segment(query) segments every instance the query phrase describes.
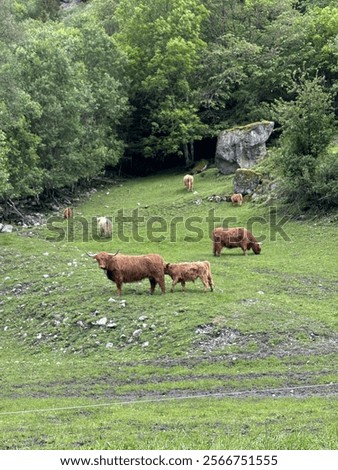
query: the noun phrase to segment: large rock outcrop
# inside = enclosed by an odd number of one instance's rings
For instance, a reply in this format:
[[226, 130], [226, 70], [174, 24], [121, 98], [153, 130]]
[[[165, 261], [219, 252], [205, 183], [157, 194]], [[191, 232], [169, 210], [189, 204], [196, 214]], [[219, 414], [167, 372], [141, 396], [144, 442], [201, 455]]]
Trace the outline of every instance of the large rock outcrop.
[[234, 173], [239, 168], [243, 168], [250, 169], [262, 158], [266, 155], [266, 142], [270, 136], [273, 130], [274, 122], [267, 121], [263, 121], [222, 131], [218, 137], [215, 158], [215, 163], [218, 169], [224, 174]]

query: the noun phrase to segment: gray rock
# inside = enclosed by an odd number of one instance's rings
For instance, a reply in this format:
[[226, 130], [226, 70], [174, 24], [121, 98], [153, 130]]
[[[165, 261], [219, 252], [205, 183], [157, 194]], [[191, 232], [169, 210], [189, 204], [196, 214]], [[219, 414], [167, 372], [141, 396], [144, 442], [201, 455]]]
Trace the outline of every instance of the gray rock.
[[263, 121], [222, 131], [218, 137], [215, 158], [215, 163], [220, 172], [224, 174], [230, 174], [235, 172], [239, 168], [251, 168], [261, 159], [266, 155], [266, 147], [265, 143], [271, 135], [275, 122]]
[[241, 195], [253, 194], [261, 182], [261, 175], [253, 170], [247, 169], [237, 169], [234, 176], [234, 192], [243, 194]]
[[4, 224], [0, 223], [0, 232], [3, 233], [11, 233], [13, 230], [13, 226], [9, 224]]

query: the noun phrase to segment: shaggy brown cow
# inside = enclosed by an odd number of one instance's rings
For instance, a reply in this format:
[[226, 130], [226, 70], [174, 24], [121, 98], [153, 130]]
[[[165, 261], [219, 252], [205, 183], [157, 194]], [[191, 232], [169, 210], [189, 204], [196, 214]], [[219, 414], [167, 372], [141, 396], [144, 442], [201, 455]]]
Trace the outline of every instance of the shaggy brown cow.
[[164, 273], [170, 276], [173, 279], [171, 291], [173, 293], [175, 285], [179, 282], [181, 283], [183, 292], [185, 289], [185, 281], [194, 281], [198, 278], [200, 278], [204, 286], [204, 290], [207, 291], [209, 285], [212, 292], [214, 285], [211, 275], [211, 271], [210, 264], [207, 260], [202, 262], [170, 263], [166, 264], [164, 269]]
[[193, 185], [194, 179], [192, 175], [187, 174], [187, 175], [184, 176], [183, 181], [185, 187], [187, 187], [188, 191], [192, 191], [193, 189]]
[[97, 221], [98, 227], [99, 236], [109, 237], [109, 239], [112, 235], [112, 222], [106, 217], [97, 217]]
[[243, 197], [241, 193], [236, 193], [231, 196], [231, 201], [233, 205], [235, 204], [239, 204], [237, 205], [241, 206], [243, 202]]
[[261, 243], [257, 242], [256, 238], [245, 228], [234, 228], [226, 229], [222, 227], [217, 227], [219, 228], [215, 228], [212, 234], [213, 244], [213, 252], [214, 256], [220, 256], [221, 251], [223, 247], [230, 248], [235, 248], [240, 247], [243, 251], [244, 255], [247, 255], [247, 251], [251, 249], [253, 250], [255, 254], [260, 254], [261, 250]]
[[101, 252], [96, 254], [92, 254], [86, 253], [98, 262], [100, 268], [106, 271], [107, 278], [116, 283], [118, 294], [120, 296], [122, 292], [122, 284], [138, 281], [148, 278], [150, 282], [150, 292], [152, 295], [157, 284], [159, 284], [163, 294], [165, 293], [164, 268], [164, 260], [159, 254], [152, 254], [136, 256], [131, 256], [119, 254], [118, 253], [112, 254], [105, 252]]
[[73, 217], [73, 212], [72, 208], [68, 208], [70, 207], [66, 208], [65, 207], [63, 214], [65, 219], [68, 219]]

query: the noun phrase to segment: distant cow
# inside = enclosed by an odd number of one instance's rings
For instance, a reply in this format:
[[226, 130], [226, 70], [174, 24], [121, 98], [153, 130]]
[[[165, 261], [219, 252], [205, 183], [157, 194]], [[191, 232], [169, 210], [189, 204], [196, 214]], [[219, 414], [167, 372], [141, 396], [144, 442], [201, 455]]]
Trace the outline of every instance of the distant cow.
[[98, 232], [100, 236], [109, 237], [109, 239], [112, 235], [112, 224], [111, 220], [106, 217], [98, 217], [97, 220], [98, 228]]
[[194, 262], [174, 263], [170, 263], [166, 264], [164, 269], [164, 273], [170, 276], [173, 279], [171, 291], [173, 293], [175, 285], [179, 282], [181, 283], [183, 292], [185, 289], [185, 285], [186, 281], [194, 281], [198, 278], [200, 278], [204, 286], [204, 290], [207, 291], [209, 285], [211, 291], [213, 291], [214, 284], [211, 275], [211, 271], [210, 264], [207, 260], [202, 262]]
[[231, 196], [231, 201], [233, 205], [235, 204], [239, 204], [237, 205], [241, 206], [243, 202], [243, 197], [241, 193], [236, 193]]
[[68, 219], [73, 217], [73, 212], [72, 208], [68, 207], [69, 208], [65, 208], [63, 214], [65, 219]]
[[184, 176], [183, 181], [185, 187], [187, 187], [188, 191], [192, 191], [193, 189], [193, 185], [194, 179], [192, 175], [187, 174], [187, 175]]
[[165, 291], [164, 270], [164, 260], [159, 254], [151, 254], [136, 256], [131, 256], [119, 254], [118, 253], [112, 254], [105, 252], [101, 252], [96, 254], [87, 254], [97, 261], [101, 269], [105, 270], [107, 277], [116, 284], [119, 297], [122, 292], [122, 287], [123, 283], [129, 283], [139, 281], [143, 279], [148, 278], [150, 282], [150, 292], [152, 295], [156, 286], [158, 283], [164, 295]]
[[226, 229], [222, 227], [219, 227], [214, 229], [212, 236], [213, 244], [213, 252], [214, 256], [220, 256], [221, 251], [223, 247], [230, 248], [235, 248], [240, 247], [243, 251], [244, 255], [247, 255], [247, 251], [251, 249], [253, 250], [255, 254], [260, 254], [261, 250], [261, 245], [251, 233], [247, 229], [243, 228], [234, 228]]

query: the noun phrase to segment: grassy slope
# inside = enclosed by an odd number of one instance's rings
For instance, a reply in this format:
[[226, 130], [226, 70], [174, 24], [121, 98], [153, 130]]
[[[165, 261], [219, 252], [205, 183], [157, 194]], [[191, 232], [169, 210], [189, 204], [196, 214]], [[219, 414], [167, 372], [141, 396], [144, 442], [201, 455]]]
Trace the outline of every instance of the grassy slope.
[[[231, 194], [232, 177], [217, 177], [215, 170], [211, 169], [195, 177], [196, 195], [183, 189], [182, 174], [170, 173], [128, 181], [102, 188], [77, 206], [74, 220], [67, 226], [67, 221], [50, 219], [48, 226], [1, 236], [2, 249], [1, 262], [5, 276], [1, 309], [1, 359], [0, 448], [75, 448], [337, 448], [337, 413], [332, 392], [337, 379], [337, 226], [330, 224], [288, 222], [282, 226], [284, 235], [273, 226], [281, 220], [279, 212], [249, 203], [237, 208], [225, 202], [219, 204], [206, 200], [211, 194]], [[116, 288], [86, 255], [86, 251], [116, 251], [131, 254], [158, 252], [168, 261], [210, 260], [216, 289], [204, 294], [200, 281], [187, 284], [186, 294], [177, 286], [174, 294], [169, 293], [170, 281], [167, 277], [168, 293], [163, 297], [157, 287], [154, 296], [148, 296], [148, 280], [123, 286], [123, 303], [116, 295]], [[208, 217], [213, 216], [232, 226], [247, 226], [264, 241], [261, 255], [244, 257], [239, 250], [224, 250], [220, 258], [213, 258]], [[111, 215], [114, 220], [113, 241], [95, 239], [94, 216]], [[139, 215], [139, 224], [121, 223], [121, 208], [124, 216]], [[65, 410], [10, 414], [19, 410], [69, 408]], [[211, 394], [216, 396], [183, 400], [184, 396]], [[159, 402], [120, 404], [131, 400], [160, 400]], [[105, 327], [93, 324], [104, 317], [108, 319]], [[71, 407], [92, 405], [113, 405], [79, 409]], [[143, 330], [137, 338], [132, 334], [137, 330]]]

